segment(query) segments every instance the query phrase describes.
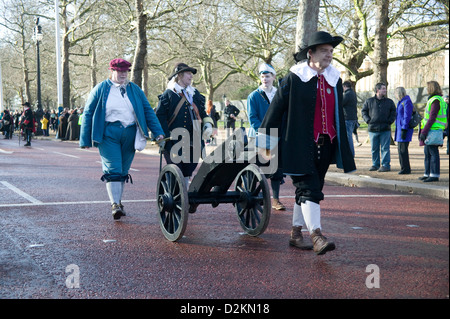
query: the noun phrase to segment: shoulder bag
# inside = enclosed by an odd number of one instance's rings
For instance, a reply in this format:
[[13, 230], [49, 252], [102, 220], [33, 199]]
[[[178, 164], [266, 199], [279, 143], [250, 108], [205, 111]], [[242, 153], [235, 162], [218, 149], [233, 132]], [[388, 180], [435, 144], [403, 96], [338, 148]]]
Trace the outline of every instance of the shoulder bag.
[[411, 119], [409, 123], [409, 128], [416, 128], [414, 127], [418, 126], [422, 119], [421, 115], [416, 111], [414, 110], [412, 114]]
[[414, 106], [413, 111], [409, 124], [409, 128], [414, 128], [419, 125], [420, 122], [421, 124], [422, 119], [421, 115], [417, 111], [415, 107]]
[[427, 145], [443, 145], [443, 130], [441, 129], [437, 129], [439, 130], [429, 130], [429, 131], [426, 138], [424, 142]]

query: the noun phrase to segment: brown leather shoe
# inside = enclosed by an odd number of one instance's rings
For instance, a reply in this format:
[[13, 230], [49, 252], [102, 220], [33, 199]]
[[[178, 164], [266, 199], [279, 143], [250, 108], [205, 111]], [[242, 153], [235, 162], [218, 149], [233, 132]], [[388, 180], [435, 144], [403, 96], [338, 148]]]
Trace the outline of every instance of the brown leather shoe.
[[313, 245], [305, 243], [304, 240], [302, 233], [302, 226], [294, 226], [292, 227], [291, 236], [289, 243], [290, 245], [294, 246], [303, 250], [309, 250], [313, 249]]
[[277, 199], [272, 199], [272, 208], [274, 208], [276, 210], [286, 210], [286, 207]]
[[334, 242], [329, 241], [328, 242], [326, 237], [322, 235], [321, 231], [319, 228], [315, 229], [311, 235], [310, 234], [313, 244], [314, 248], [314, 252], [318, 255], [322, 255], [326, 253], [327, 251], [331, 251], [335, 249], [335, 245]]

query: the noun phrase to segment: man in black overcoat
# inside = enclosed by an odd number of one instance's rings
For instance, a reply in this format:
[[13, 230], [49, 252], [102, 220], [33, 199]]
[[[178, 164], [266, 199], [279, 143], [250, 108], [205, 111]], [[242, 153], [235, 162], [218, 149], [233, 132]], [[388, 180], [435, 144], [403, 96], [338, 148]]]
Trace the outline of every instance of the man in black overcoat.
[[[323, 189], [325, 176], [330, 164], [334, 163], [345, 172], [350, 172], [356, 169], [346, 132], [345, 120], [342, 105], [343, 93], [342, 82], [339, 71], [331, 65], [334, 49], [343, 39], [339, 37], [333, 37], [328, 32], [319, 31], [311, 35], [307, 47], [300, 50], [294, 56], [298, 63], [291, 68], [289, 73], [282, 81], [261, 125], [257, 144], [262, 150], [272, 148], [278, 141], [278, 137], [262, 134], [269, 133], [271, 128], [279, 128], [285, 114], [286, 118], [286, 129], [284, 137], [280, 141], [282, 145], [281, 164], [284, 174], [290, 175], [296, 188], [296, 201], [293, 214], [293, 226], [290, 240], [290, 244], [301, 249], [311, 249], [311, 245], [304, 242], [301, 232], [302, 227], [306, 226], [310, 233], [314, 250], [319, 255], [335, 249], [335, 244], [322, 235], [320, 201], [324, 199]], [[269, 146], [266, 141], [271, 141]]]
[[23, 146], [31, 146], [31, 137], [33, 132], [35, 132], [35, 121], [34, 117], [33, 112], [31, 109], [31, 104], [28, 102], [26, 102], [21, 105], [24, 107], [24, 112], [23, 112], [21, 121], [20, 126], [26, 138], [26, 144]]

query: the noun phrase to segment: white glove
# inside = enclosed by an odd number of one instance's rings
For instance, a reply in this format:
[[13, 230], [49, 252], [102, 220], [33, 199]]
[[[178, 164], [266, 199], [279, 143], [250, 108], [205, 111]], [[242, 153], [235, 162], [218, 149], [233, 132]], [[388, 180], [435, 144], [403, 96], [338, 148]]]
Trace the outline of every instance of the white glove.
[[213, 134], [213, 129], [211, 123], [207, 123], [203, 126], [203, 130], [202, 139], [204, 140], [208, 140]]

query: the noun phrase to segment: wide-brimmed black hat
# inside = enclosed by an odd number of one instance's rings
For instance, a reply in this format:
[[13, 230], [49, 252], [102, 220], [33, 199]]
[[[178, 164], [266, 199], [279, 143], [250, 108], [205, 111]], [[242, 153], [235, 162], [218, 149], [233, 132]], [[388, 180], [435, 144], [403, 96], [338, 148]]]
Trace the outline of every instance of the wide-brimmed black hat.
[[333, 36], [330, 34], [324, 31], [318, 31], [311, 35], [308, 42], [307, 47], [301, 48], [300, 47], [300, 51], [294, 54], [294, 59], [298, 62], [307, 59], [307, 54], [308, 50], [318, 45], [327, 44], [329, 44], [335, 47], [343, 41], [343, 38], [339, 36]]
[[180, 73], [189, 71], [195, 74], [197, 73], [197, 69], [190, 67], [187, 64], [183, 63], [177, 63], [174, 68], [173, 72], [168, 79], [169, 81], [175, 76]]

